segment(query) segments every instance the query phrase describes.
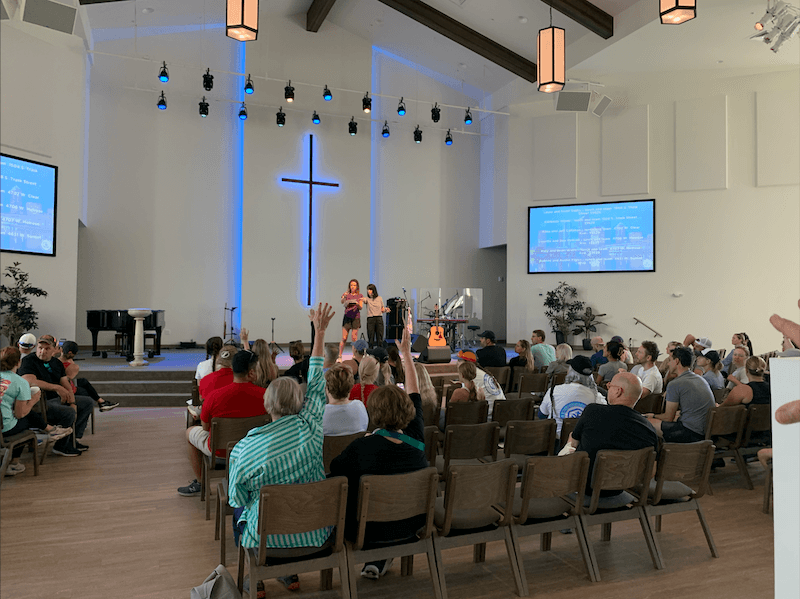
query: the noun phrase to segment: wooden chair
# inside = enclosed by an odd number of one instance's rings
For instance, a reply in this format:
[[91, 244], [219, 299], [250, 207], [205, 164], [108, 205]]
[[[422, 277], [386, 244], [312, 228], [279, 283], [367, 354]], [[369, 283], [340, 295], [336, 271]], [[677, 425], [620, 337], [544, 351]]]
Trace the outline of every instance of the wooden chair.
[[728, 391], [725, 387], [721, 389], [716, 389], [712, 390], [715, 402], [719, 404], [723, 402]]
[[217, 450], [225, 450], [229, 442], [235, 443], [244, 438], [251, 429], [261, 426], [270, 422], [270, 416], [265, 414], [259, 416], [244, 418], [212, 418], [210, 428], [210, 442], [211, 456], [202, 455], [201, 466], [201, 501], [206, 501], [205, 519], [210, 521], [210, 509], [211, 473], [215, 471]]
[[575, 428], [579, 419], [580, 418], [563, 418], [562, 421], [562, 425], [559, 439], [560, 443], [560, 448], [564, 447], [568, 441], [571, 434]]
[[762, 512], [769, 515], [770, 509], [770, 500], [773, 489], [773, 468], [772, 463], [769, 463], [766, 470], [764, 496], [762, 506]]
[[[249, 573], [251, 596], [255, 596], [256, 581], [307, 572], [320, 571], [322, 587], [327, 587], [327, 569], [339, 568], [342, 599], [350, 598], [350, 589], [347, 560], [344, 544], [344, 528], [347, 498], [347, 477], [334, 477], [319, 482], [300, 484], [268, 485], [261, 488], [259, 500], [259, 546], [254, 548], [239, 547], [238, 576], [238, 590], [242, 592], [245, 571]], [[266, 538], [270, 535], [293, 535], [326, 527], [334, 527], [327, 541], [322, 547], [266, 548]]]
[[547, 389], [547, 382], [548, 378], [546, 374], [539, 374], [526, 372], [519, 377], [518, 386], [517, 398], [521, 398], [526, 396], [530, 397], [535, 394], [542, 395]]
[[748, 415], [740, 451], [742, 456], [753, 455], [757, 454], [758, 450], [762, 448], [771, 446], [771, 432], [772, 428], [771, 407], [769, 404], [750, 404], [747, 409]]
[[442, 480], [444, 480], [452, 462], [460, 464], [476, 464], [483, 460], [496, 461], [497, 457], [499, 436], [499, 424], [495, 422], [467, 425], [448, 425], [445, 430], [444, 451], [442, 456], [436, 456], [435, 463]]
[[[650, 482], [648, 503], [644, 505], [646, 515], [655, 519], [654, 532], [661, 532], [661, 515], [694, 510], [699, 520], [712, 556], [719, 557], [714, 541], [700, 505], [697, 500], [704, 495], [714, 455], [714, 447], [710, 439], [693, 443], [665, 443], [660, 451], [655, 478]], [[659, 558], [663, 560], [657, 538], [654, 533], [653, 538]]]
[[642, 414], [652, 413], [655, 414], [659, 414], [663, 413], [665, 403], [663, 394], [654, 394], [652, 393], [647, 396], [638, 400], [634, 407], [636, 411]]
[[508, 422], [512, 420], [516, 421], [521, 420], [532, 420], [534, 411], [534, 403], [532, 398], [523, 398], [519, 399], [508, 399], [495, 401], [491, 420], [500, 423], [500, 441], [504, 440], [506, 436], [506, 427]]
[[[33, 455], [34, 476], [39, 476], [39, 471], [40, 459], [39, 454], [37, 437], [33, 431], [27, 430], [5, 438], [0, 433], [0, 448], [4, 448], [8, 451], [8, 455], [11, 456], [15, 447], [19, 446], [28, 445]], [[42, 455], [42, 463], [48, 440], [43, 441]], [[8, 458], [9, 463], [12, 458], [12, 456]], [[2, 475], [5, 476], [5, 468]]]
[[438, 534], [434, 536], [433, 541], [443, 598], [447, 599], [445, 572], [441, 551], [456, 547], [474, 545], [474, 562], [485, 561], [485, 542], [504, 540], [518, 595], [522, 596], [526, 594], [527, 585], [517, 559], [511, 525], [513, 518], [511, 510], [501, 510], [500, 505], [512, 505], [517, 476], [517, 466], [510, 460], [474, 465], [452, 465], [448, 471], [444, 496], [436, 499], [435, 520]]
[[707, 423], [705, 439], [713, 441], [716, 446], [715, 457], [722, 458], [731, 457], [735, 459], [738, 469], [745, 481], [746, 487], [750, 490], [754, 489], [746, 464], [739, 450], [741, 446], [747, 417], [747, 408], [743, 405], [716, 407], [710, 411]]
[[439, 430], [438, 426], [424, 426], [425, 456], [430, 466], [435, 466], [436, 458], [438, 452]]
[[484, 371], [492, 375], [497, 381], [500, 387], [504, 392], [508, 392], [509, 383], [511, 379], [511, 369], [508, 365], [503, 367], [488, 367], [482, 368]]
[[[350, 595], [353, 599], [357, 599], [357, 583], [359, 576], [356, 566], [369, 562], [402, 556], [404, 563], [404, 575], [410, 574], [413, 569], [413, 556], [418, 553], [426, 553], [435, 598], [441, 599], [442, 595], [432, 539], [434, 511], [439, 478], [435, 468], [431, 467], [410, 473], [389, 475], [365, 475], [360, 478], [358, 501], [358, 529], [355, 543], [346, 542]], [[382, 543], [371, 545], [365, 540], [367, 523], [388, 522], [421, 516], [426, 515], [426, 522], [414, 538], [399, 541], [395, 544]]]
[[228, 442], [226, 449], [226, 461], [225, 476], [223, 480], [217, 483], [217, 497], [215, 515], [215, 540], [220, 540], [220, 564], [226, 565], [226, 547], [227, 539], [225, 521], [227, 515], [233, 515], [233, 508], [229, 505], [227, 491], [229, 478], [229, 470], [230, 460], [228, 459], [232, 450], [236, 442]]
[[323, 462], [326, 475], [330, 473], [330, 465], [333, 459], [338, 456], [355, 440], [365, 436], [366, 432], [359, 432], [350, 435], [332, 436], [327, 435], [323, 437]]
[[[601, 581], [598, 564], [588, 534], [588, 526], [602, 524], [602, 541], [609, 541], [611, 536], [611, 526], [613, 522], [638, 518], [651, 558], [656, 569], [663, 569], [663, 567], [644, 508], [647, 500], [649, 485], [652, 477], [655, 452], [652, 447], [632, 451], [602, 450], [597, 453], [592, 478], [592, 492], [587, 510], [578, 516], [587, 539], [591, 562], [594, 566], [596, 580]], [[601, 506], [600, 493], [605, 490], [614, 490], [623, 491], [622, 495], [604, 499]]]
[[553, 378], [554, 378], [555, 384], [556, 385], [564, 384], [566, 377], [566, 373], [561, 373], [555, 374]]
[[435, 405], [428, 402], [422, 402], [424, 422], [424, 426], [437, 426], [438, 428], [441, 409], [441, 393], [438, 396], [438, 401]]
[[4, 447], [0, 447], [0, 485], [3, 482], [7, 468], [10, 462], [12, 456], [10, 450]]
[[504, 458], [513, 460], [518, 466], [519, 472], [524, 473], [526, 463], [530, 456], [540, 454], [552, 456], [554, 452], [556, 437], [556, 421], [552, 419], [540, 420], [512, 421], [507, 422], [507, 431], [504, 446]]
[[[522, 486], [516, 489], [513, 506], [513, 513], [515, 520], [512, 526], [513, 537], [516, 543], [516, 553], [520, 571], [525, 572], [522, 552], [518, 541], [519, 537], [541, 534], [540, 547], [543, 552], [550, 549], [552, 533], [569, 527], [574, 531], [590, 579], [595, 582], [595, 568], [591, 560], [587, 542], [579, 517], [583, 512], [583, 501], [589, 466], [589, 458], [587, 452], [576, 452], [567, 456], [532, 457], [527, 460], [523, 476]], [[574, 493], [576, 497], [574, 504], [564, 497]]]
[[445, 418], [445, 426], [468, 424], [479, 424], [487, 422], [488, 414], [488, 401], [483, 400], [472, 402], [449, 402], [446, 407]]
[[200, 399], [198, 380], [194, 377], [192, 380], [191, 404], [196, 410], [192, 410], [191, 408], [187, 408], [187, 428], [194, 425], [198, 425], [199, 417], [195, 418], [192, 411], [196, 411], [199, 415], [202, 403]]

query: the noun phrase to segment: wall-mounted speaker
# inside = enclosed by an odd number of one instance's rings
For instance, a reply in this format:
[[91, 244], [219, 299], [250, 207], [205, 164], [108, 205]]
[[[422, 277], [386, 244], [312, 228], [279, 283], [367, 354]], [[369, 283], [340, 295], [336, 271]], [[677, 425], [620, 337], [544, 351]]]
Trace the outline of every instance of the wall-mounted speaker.
[[563, 91], [555, 93], [555, 110], [560, 111], [585, 112], [588, 111], [592, 93], [588, 90], [581, 90], [579, 91]]
[[24, 7], [24, 12], [21, 19], [26, 22], [55, 30], [71, 35], [73, 31], [75, 23], [77, 11], [75, 8], [47, 0], [26, 0]]
[[604, 94], [600, 100], [592, 111], [593, 114], [598, 117], [601, 117], [608, 108], [612, 102], [611, 98], [605, 95]]

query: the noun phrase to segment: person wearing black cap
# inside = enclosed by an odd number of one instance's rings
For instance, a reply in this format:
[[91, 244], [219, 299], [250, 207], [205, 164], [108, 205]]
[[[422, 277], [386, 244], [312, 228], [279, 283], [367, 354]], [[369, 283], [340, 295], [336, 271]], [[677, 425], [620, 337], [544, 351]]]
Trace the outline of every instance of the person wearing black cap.
[[593, 369], [590, 358], [580, 355], [566, 361], [569, 367], [564, 384], [551, 386], [545, 394], [537, 415], [540, 419], [555, 418], [557, 425], [556, 437], [560, 436], [563, 418], [579, 418], [586, 406], [593, 403], [606, 404], [606, 400], [598, 391], [592, 376]]
[[700, 375], [709, 385], [712, 390], [721, 389], [725, 386], [725, 380], [721, 373], [723, 366], [718, 353], [714, 350], [710, 349], [704, 349], [696, 359], [696, 369], [695, 373]]
[[478, 364], [482, 367], [503, 367], [507, 365], [507, 359], [505, 349], [495, 344], [496, 337], [494, 332], [490, 330], [484, 330], [479, 336], [481, 348], [476, 351]]

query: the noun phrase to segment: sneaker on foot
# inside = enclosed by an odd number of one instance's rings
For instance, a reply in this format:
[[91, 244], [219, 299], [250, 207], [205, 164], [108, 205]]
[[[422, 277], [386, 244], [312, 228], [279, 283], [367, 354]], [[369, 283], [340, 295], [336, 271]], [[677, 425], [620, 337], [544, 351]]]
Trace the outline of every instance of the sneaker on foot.
[[9, 464], [6, 471], [6, 476], [14, 476], [22, 472], [26, 469], [25, 465], [21, 463], [17, 463], [15, 464]]
[[52, 453], [58, 455], [66, 457], [71, 457], [80, 456], [82, 452], [79, 450], [70, 446], [65, 446], [65, 447], [58, 449], [54, 447], [52, 450]]
[[87, 451], [91, 448], [90, 447], [81, 443], [77, 441], [75, 443], [76, 450], [77, 449], [80, 451]]
[[390, 559], [367, 563], [364, 567], [361, 574], [363, 577], [376, 580], [387, 573], [391, 566], [393, 560], [391, 557]]
[[177, 491], [178, 491], [179, 495], [184, 496], [191, 497], [197, 495], [201, 492], [201, 484], [195, 479], [187, 486], [183, 487], [179, 487]]
[[102, 412], [109, 411], [119, 406], [119, 402], [112, 402], [104, 399], [104, 402], [99, 404], [99, 411]]
[[69, 435], [74, 431], [71, 427], [66, 427], [56, 426], [47, 433], [54, 442]]
[[292, 591], [296, 591], [300, 590], [300, 583], [299, 579], [297, 575], [288, 575], [290, 576], [280, 577], [278, 579], [288, 590]]

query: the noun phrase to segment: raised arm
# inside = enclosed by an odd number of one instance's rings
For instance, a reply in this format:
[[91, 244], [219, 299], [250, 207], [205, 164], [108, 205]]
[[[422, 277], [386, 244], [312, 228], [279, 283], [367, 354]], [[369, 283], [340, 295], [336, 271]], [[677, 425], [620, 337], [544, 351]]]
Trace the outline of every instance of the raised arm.
[[404, 326], [402, 339], [399, 343], [396, 341], [399, 348], [404, 365], [405, 377], [405, 389], [408, 394], [415, 393], [419, 393], [419, 389], [416, 371], [411, 352], [411, 347], [410, 334], [408, 328]]
[[320, 302], [318, 309], [309, 311], [309, 317], [315, 328], [315, 339], [311, 355], [313, 357], [323, 357], [324, 353], [324, 340], [325, 332], [334, 314], [333, 308], [326, 303], [324, 305]]

